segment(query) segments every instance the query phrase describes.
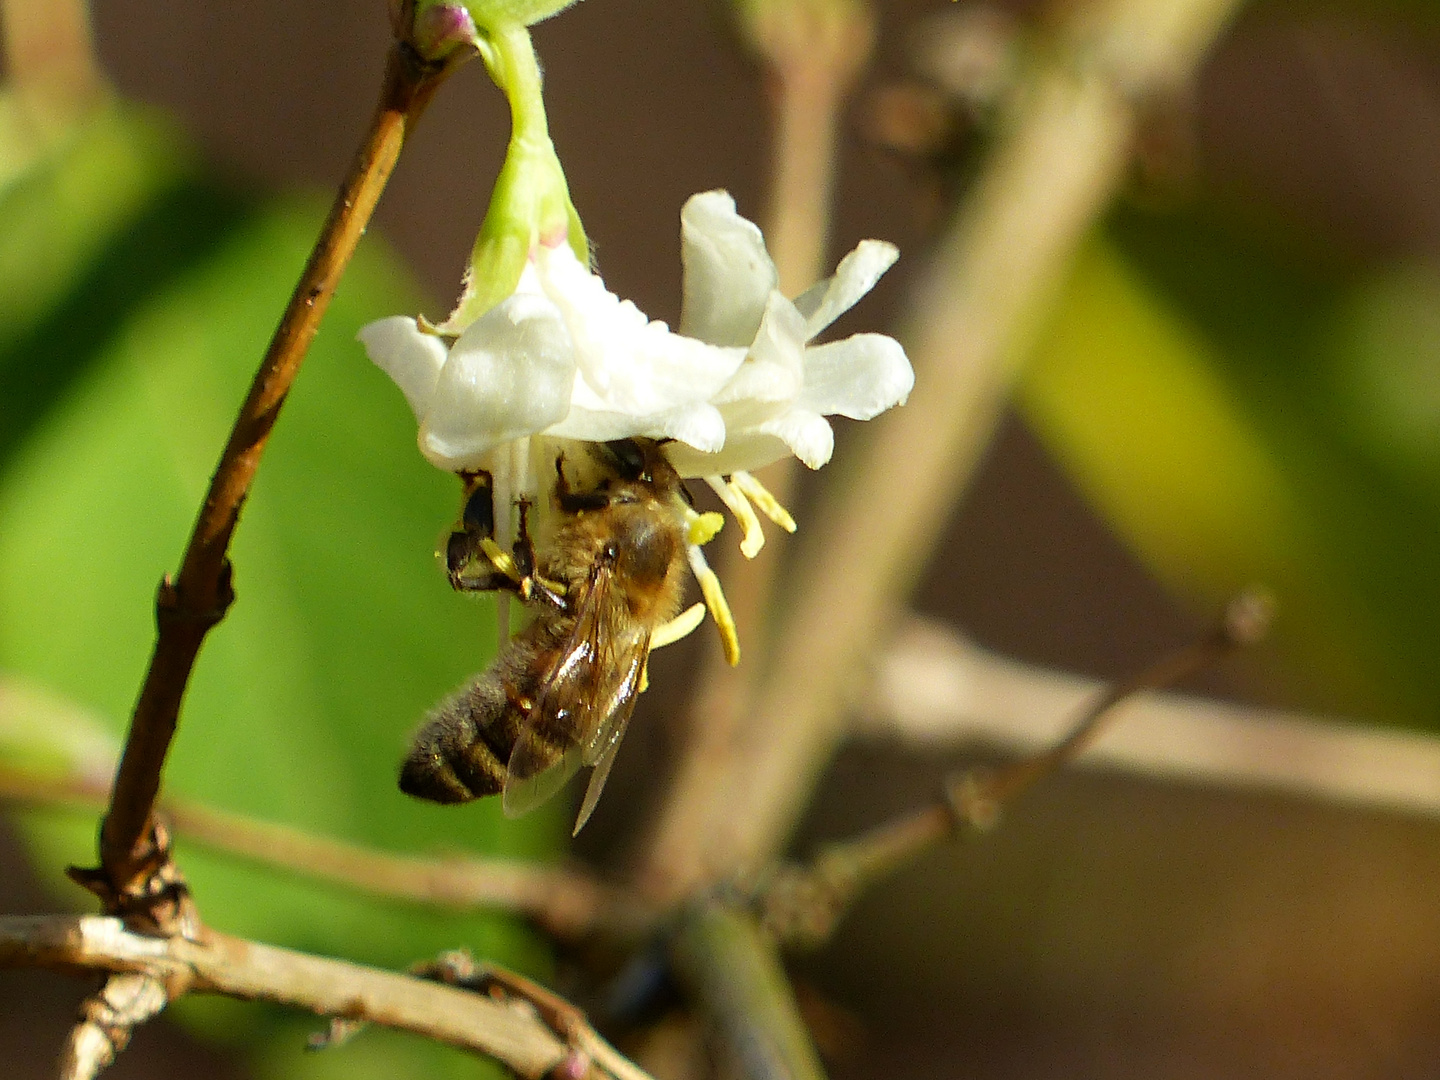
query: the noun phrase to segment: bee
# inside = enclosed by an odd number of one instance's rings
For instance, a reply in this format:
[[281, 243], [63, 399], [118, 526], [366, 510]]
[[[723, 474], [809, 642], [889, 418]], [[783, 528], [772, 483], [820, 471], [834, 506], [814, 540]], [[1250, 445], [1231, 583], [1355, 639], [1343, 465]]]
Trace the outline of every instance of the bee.
[[444, 804], [500, 793], [507, 816], [519, 816], [553, 796], [581, 766], [594, 766], [575, 828], [578, 833], [592, 812], [607, 779], [643, 683], [653, 633], [672, 620], [680, 608], [686, 563], [688, 491], [656, 442], [638, 438], [591, 445], [589, 471], [594, 483], [578, 491], [567, 481], [565, 456], [556, 458], [553, 532], [536, 548], [529, 534], [527, 505], [520, 506], [520, 527], [512, 554], [493, 542], [493, 506], [485, 478], [476, 476], [460, 525], [446, 544], [445, 561], [452, 584], [461, 589], [511, 589], [525, 601], [534, 618], [500, 650], [491, 667], [436, 706], [421, 727], [402, 766], [399, 783], [403, 792]]

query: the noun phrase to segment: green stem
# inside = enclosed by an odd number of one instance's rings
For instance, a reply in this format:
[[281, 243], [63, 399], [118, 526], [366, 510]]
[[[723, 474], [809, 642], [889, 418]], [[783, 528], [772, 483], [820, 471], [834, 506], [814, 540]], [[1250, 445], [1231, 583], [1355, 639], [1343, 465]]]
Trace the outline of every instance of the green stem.
[[493, 81], [505, 93], [511, 109], [512, 131], [505, 159], [472, 253], [464, 290], [453, 312], [439, 329], [457, 335], [513, 292], [536, 243], [555, 244], [563, 237], [583, 264], [589, 263], [588, 241], [569, 195], [564, 173], [550, 138], [542, 93], [542, 74], [528, 31], [518, 24], [484, 29], [479, 50]]
[[543, 152], [550, 144], [547, 119], [542, 95], [543, 78], [530, 34], [524, 25], [491, 29], [484, 36], [485, 47], [481, 54], [492, 79], [505, 94], [510, 105], [512, 124], [510, 152]]

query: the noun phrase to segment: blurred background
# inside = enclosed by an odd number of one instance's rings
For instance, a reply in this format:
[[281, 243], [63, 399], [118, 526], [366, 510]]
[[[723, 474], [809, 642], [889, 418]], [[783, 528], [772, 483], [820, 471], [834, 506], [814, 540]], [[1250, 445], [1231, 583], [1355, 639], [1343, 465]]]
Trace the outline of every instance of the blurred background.
[[[826, 948], [794, 961], [808, 1015], [834, 1077], [1336, 1077], [1436, 1075], [1440, 1054], [1440, 778], [1429, 734], [1440, 721], [1440, 9], [1425, 0], [1245, 4], [1194, 78], [1146, 102], [1137, 158], [1123, 193], [1074, 260], [982, 466], [921, 575], [914, 609], [996, 653], [1045, 668], [1110, 679], [1194, 638], [1233, 589], [1261, 579], [1280, 595], [1274, 640], [1183, 688], [1204, 696], [1356, 722], [1356, 746], [1393, 734], [1432, 794], [1404, 810], [1312, 795], [1106, 768], [1065, 772], [1015, 806], [992, 833], [945, 848], [869, 892]], [[0, 661], [9, 691], [65, 696], [67, 760], [106, 769], [149, 652], [153, 585], [175, 562], [234, 409], [371, 109], [389, 33], [379, 2], [176, 4], [94, 0], [99, 61], [127, 104], [30, 145], [0, 124], [0, 382]], [[454, 811], [413, 804], [393, 790], [393, 767], [415, 717], [494, 649], [487, 609], [449, 592], [431, 554], [455, 512], [453, 487], [418, 458], [406, 405], [352, 342], [356, 327], [386, 313], [448, 310], [503, 152], [509, 116], [478, 63], [445, 86], [415, 133], [278, 428], [235, 545], [240, 603], [203, 653], [166, 780], [173, 792], [395, 850], [547, 857], [563, 851], [564, 807], [509, 825], [487, 804]], [[764, 214], [769, 133], [765, 82], [722, 4], [697, 0], [590, 0], [536, 29], [554, 138], [608, 286], [658, 319], [678, 320], [678, 207], [693, 192], [725, 186], [751, 218]], [[877, 52], [845, 115], [830, 262], [864, 236], [898, 243], [902, 260], [839, 331], [892, 327], [993, 139], [1009, 73], [1043, 52], [1068, 6], [877, 0]], [[511, 921], [388, 905], [182, 846], [181, 859], [207, 919], [222, 930], [394, 966], [456, 943], [543, 975], [555, 970], [540, 940]], [[138, 1034], [114, 1076], [472, 1076], [487, 1066], [400, 1036], [369, 1033], [344, 1049], [303, 1057], [304, 1021], [255, 1006], [191, 1002]], [[947, 772], [997, 751], [961, 733], [924, 748], [881, 732], [851, 742], [829, 770], [796, 847], [850, 834], [931, 798]], [[654, 805], [693, 669], [713, 642], [701, 635], [660, 655], [605, 799], [580, 841], [581, 857], [615, 868]], [[0, 912], [89, 909], [59, 869], [93, 859], [93, 815], [18, 809], [0, 822]], [[0, 1058], [14, 1077], [44, 1077], [84, 987], [71, 979], [0, 971]], [[0, 755], [47, 768], [45, 740], [15, 728]], [[806, 479], [793, 510], [803, 519], [821, 476]]]

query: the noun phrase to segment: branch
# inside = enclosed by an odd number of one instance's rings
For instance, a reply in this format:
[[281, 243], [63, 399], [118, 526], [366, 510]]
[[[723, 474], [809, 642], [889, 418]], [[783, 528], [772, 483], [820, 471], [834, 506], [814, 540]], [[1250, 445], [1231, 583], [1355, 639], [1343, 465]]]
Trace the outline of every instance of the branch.
[[157, 640], [134, 712], [100, 839], [101, 870], [112, 905], [143, 901], [146, 872], [154, 866], [151, 819], [165, 758], [176, 728], [180, 706], [196, 656], [208, 630], [222, 619], [233, 597], [227, 548], [270, 432], [348, 261], [352, 256], [397, 159], [406, 134], [452, 65], [425, 64], [406, 43], [396, 42], [389, 56], [377, 110], [242, 406], [194, 526], [177, 579], [162, 581], [157, 601]]
[[780, 866], [761, 879], [756, 892], [766, 928], [786, 942], [814, 946], [826, 941], [861, 889], [911, 863], [923, 852], [954, 836], [961, 827], [992, 828], [1004, 807], [1039, 781], [1068, 764], [1123, 712], [1119, 707], [1140, 693], [1170, 685], [1200, 672], [1235, 649], [1255, 643], [1267, 632], [1273, 609], [1268, 596], [1252, 590], [1233, 599], [1219, 624], [1203, 638], [1166, 656], [1134, 676], [1100, 689], [1066, 733], [1047, 749], [993, 770], [976, 770], [947, 781], [945, 798], [849, 840], [826, 845], [810, 866]]
[[[394, 854], [192, 802], [166, 799], [158, 808], [177, 834], [206, 847], [325, 882], [351, 887], [375, 896], [461, 910], [492, 906], [525, 915], [556, 937], [571, 941], [599, 932], [621, 938], [634, 938], [653, 925], [655, 916], [634, 896], [609, 886], [581, 868], [541, 866], [508, 860], [461, 858], [432, 859]], [[32, 806], [90, 808], [105, 805], [106, 784], [78, 777], [54, 778], [0, 765], [0, 801]]]
[[[1375, 727], [1356, 722], [1165, 693], [1145, 694], [1126, 704], [1126, 723], [1106, 733], [1075, 759], [1078, 766], [1112, 768], [1209, 784], [1267, 789], [1362, 806], [1440, 817], [1440, 740], [1433, 735]], [[861, 736], [896, 739], [921, 749], [980, 743], [1010, 751], [1029, 752], [1061, 736], [1060, 719], [1103, 688], [1100, 681], [1038, 667], [992, 654], [939, 623], [912, 616], [877, 665], [876, 678], [859, 713], [854, 731]]]
[[[187, 992], [214, 993], [244, 1000], [264, 1001], [305, 1009], [317, 1015], [373, 1023], [422, 1035], [498, 1059], [521, 1077], [539, 1079], [564, 1064], [568, 1075], [593, 1075], [597, 1059], [555, 1033], [529, 1001], [501, 1000], [444, 984], [333, 959], [323, 958], [207, 931], [203, 941], [142, 936], [127, 930], [117, 918], [94, 916], [0, 917], [0, 966], [29, 966], [74, 973], [104, 972], [138, 974], [165, 987], [167, 1001]], [[604, 1071], [618, 1080], [638, 1080], [645, 1075], [627, 1062], [625, 1071]], [[588, 1046], [604, 1042], [586, 1026]]]
[[989, 439], [1036, 325], [1080, 241], [1122, 183], [1137, 125], [1134, 96], [1186, 77], [1239, 0], [1112, 0], [1079, 8], [1018, 96], [997, 144], [922, 282], [903, 336], [916, 371], [916, 390], [909, 405], [866, 425], [863, 454], [806, 531], [809, 547], [799, 557], [791, 602], [765, 683], [730, 746], [710, 763], [724, 797], [699, 806], [671, 806], [667, 813], [686, 822], [690, 843], [652, 861], [646, 889], [663, 900], [688, 895], [700, 883], [766, 863], [780, 850], [845, 727], [844, 717], [874, 644], [891, 626]]

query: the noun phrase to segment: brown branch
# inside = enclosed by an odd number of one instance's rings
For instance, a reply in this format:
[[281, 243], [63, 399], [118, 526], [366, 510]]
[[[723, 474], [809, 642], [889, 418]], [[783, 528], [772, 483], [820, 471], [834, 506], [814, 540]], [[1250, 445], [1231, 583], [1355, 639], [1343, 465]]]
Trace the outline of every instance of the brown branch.
[[397, 41], [389, 56], [377, 110], [242, 406], [194, 526], [177, 579], [162, 581], [157, 601], [157, 639], [133, 716], [100, 838], [101, 868], [113, 897], [140, 897], [144, 891], [143, 876], [155, 859], [150, 839], [152, 812], [189, 675], [207, 631], [221, 620], [233, 597], [227, 551], [243, 503], [277, 416], [344, 270], [354, 252], [397, 159], [405, 136], [452, 65], [424, 63], [409, 45]]
[[[1186, 77], [1240, 0], [1110, 0], [1074, 9], [1054, 48], [1045, 50], [1002, 126], [1001, 137], [920, 285], [912, 315], [902, 333], [917, 375], [910, 404], [866, 425], [862, 454], [807, 527], [786, 616], [763, 687], [729, 746], [709, 762], [721, 799], [666, 807], [690, 841], [648, 861], [645, 887], [660, 901], [688, 895], [700, 884], [768, 863], [779, 852], [843, 731], [846, 710], [863, 677], [870, 653], [894, 621], [990, 438], [1028, 343], [1077, 246], [1124, 180], [1137, 123], [1136, 96]], [[662, 821], [659, 835], [679, 833]]]
[[157, 1015], [168, 1002], [165, 985], [150, 975], [127, 972], [109, 976], [99, 991], [84, 1001], [79, 1009], [80, 1021], [72, 1030], [61, 1053], [58, 1072], [61, 1080], [91, 1080], [112, 1063], [128, 1044], [133, 1029]]
[[[103, 972], [140, 974], [165, 986], [167, 1001], [187, 992], [210, 993], [301, 1008], [320, 1016], [345, 1018], [412, 1032], [498, 1059], [521, 1077], [539, 1079], [562, 1065], [601, 1065], [599, 1059], [557, 1034], [528, 1002], [495, 998], [428, 980], [270, 946], [209, 931], [200, 940], [146, 937], [130, 931], [117, 918], [94, 916], [0, 917], [0, 966], [29, 966], [74, 973]], [[630, 1065], [627, 1071], [604, 1071], [618, 1080], [637, 1080], [644, 1075]], [[586, 1047], [604, 1042], [587, 1027]]]
[[[390, 853], [188, 801], [164, 799], [157, 808], [179, 836], [215, 850], [320, 881], [350, 887], [380, 897], [460, 910], [493, 907], [527, 916], [555, 937], [570, 941], [597, 933], [628, 940], [652, 927], [656, 917], [636, 897], [608, 885], [579, 867], [552, 867], [501, 859], [427, 858]], [[89, 809], [104, 805], [108, 788], [103, 781], [46, 776], [0, 765], [0, 802], [47, 808], [66, 807]]]
[[1171, 653], [1135, 675], [1103, 689], [1061, 740], [1043, 751], [991, 771], [976, 771], [948, 780], [944, 799], [847, 840], [826, 845], [809, 866], [781, 866], [762, 879], [756, 890], [766, 928], [789, 943], [812, 946], [826, 941], [861, 889], [911, 863], [918, 855], [955, 835], [961, 825], [985, 830], [994, 824], [1004, 806], [1071, 761], [1122, 713], [1119, 707], [1139, 694], [1171, 685], [1201, 671], [1238, 648], [1252, 644], [1267, 631], [1273, 607], [1266, 593], [1251, 591], [1238, 595], [1227, 607], [1223, 620], [1203, 638]]

